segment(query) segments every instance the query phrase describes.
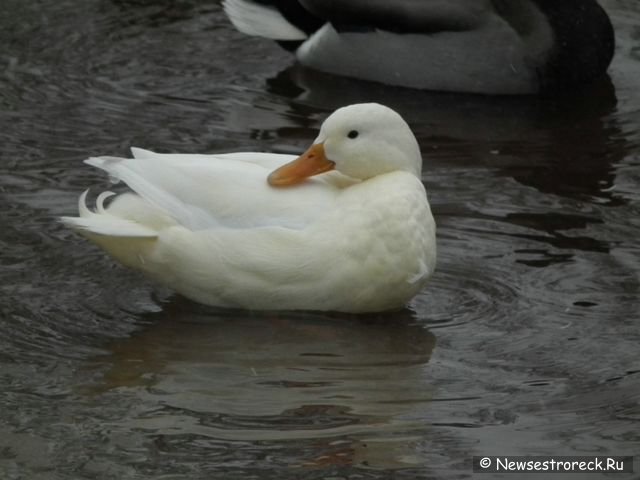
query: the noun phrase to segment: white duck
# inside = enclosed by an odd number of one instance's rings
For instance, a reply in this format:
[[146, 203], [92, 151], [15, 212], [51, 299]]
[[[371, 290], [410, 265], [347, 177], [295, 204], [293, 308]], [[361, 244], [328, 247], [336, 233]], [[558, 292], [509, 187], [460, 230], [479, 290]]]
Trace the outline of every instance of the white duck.
[[208, 155], [160, 154], [133, 148], [134, 159], [106, 157], [89, 158], [86, 163], [106, 171], [111, 177], [125, 182], [134, 192], [118, 195], [106, 208], [103, 201], [113, 192], [99, 194], [95, 213], [86, 207], [86, 191], [79, 199], [79, 217], [63, 217], [62, 221], [89, 238], [126, 266], [140, 270], [191, 299], [212, 306], [264, 310], [327, 310], [349, 312], [373, 312], [400, 308], [422, 289], [436, 266], [435, 224], [420, 176], [422, 163], [419, 146], [407, 123], [394, 111], [378, 104], [358, 104], [341, 108], [327, 118], [312, 146], [301, 157], [257, 152]]
[[325, 72], [388, 84], [421, 89], [492, 94], [531, 94], [570, 89], [587, 84], [604, 75], [613, 55], [614, 37], [612, 25], [606, 13], [595, 0], [275, 0], [223, 0], [224, 10], [235, 27], [243, 33], [273, 39], [290, 49], [295, 49], [298, 61], [303, 65]]

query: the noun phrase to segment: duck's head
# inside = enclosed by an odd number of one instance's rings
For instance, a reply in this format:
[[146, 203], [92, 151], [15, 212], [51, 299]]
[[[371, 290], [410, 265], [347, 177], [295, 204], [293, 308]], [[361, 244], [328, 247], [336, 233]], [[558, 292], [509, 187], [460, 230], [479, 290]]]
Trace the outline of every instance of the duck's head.
[[297, 159], [273, 171], [267, 179], [271, 186], [285, 186], [297, 184], [309, 177], [335, 169], [340, 172], [355, 179], [363, 180], [394, 171], [408, 171], [420, 177], [422, 161], [419, 146], [410, 128], [400, 115], [390, 108], [374, 103], [349, 105], [339, 109], [329, 116], [322, 125], [318, 136], [311, 147]]

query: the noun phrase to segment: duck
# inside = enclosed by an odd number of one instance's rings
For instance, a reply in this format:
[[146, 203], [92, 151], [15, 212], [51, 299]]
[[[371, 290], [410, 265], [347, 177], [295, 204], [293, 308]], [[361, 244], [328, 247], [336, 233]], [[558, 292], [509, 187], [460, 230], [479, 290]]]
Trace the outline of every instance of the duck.
[[298, 62], [305, 67], [323, 72], [396, 86], [427, 90], [495, 95], [544, 95], [561, 93], [591, 84], [605, 75], [614, 53], [615, 43], [613, 26], [605, 10], [594, 0], [344, 0], [223, 0], [223, 9], [233, 26], [244, 34], [272, 39], [294, 52]]
[[326, 118], [311, 146], [300, 155], [258, 152], [240, 152], [213, 154], [163, 154], [132, 147], [132, 158], [103, 156], [89, 158], [84, 162], [105, 172], [113, 181], [126, 183], [127, 190], [118, 194], [107, 190], [96, 196], [94, 209], [87, 206], [88, 189], [79, 196], [77, 217], [61, 217], [62, 222], [99, 246], [123, 265], [139, 271], [193, 301], [215, 307], [268, 311], [302, 310], [343, 312], [356, 314], [400, 310], [422, 290], [436, 268], [436, 226], [421, 177], [422, 159], [419, 144], [405, 120], [391, 108], [373, 102], [341, 107]]

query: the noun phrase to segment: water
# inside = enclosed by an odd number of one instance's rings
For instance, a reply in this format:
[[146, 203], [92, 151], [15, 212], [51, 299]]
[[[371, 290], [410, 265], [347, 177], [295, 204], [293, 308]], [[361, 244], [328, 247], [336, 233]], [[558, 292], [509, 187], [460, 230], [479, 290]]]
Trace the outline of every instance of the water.
[[[640, 200], [640, 7], [634, 0], [603, 1], [617, 27], [618, 49], [609, 80], [582, 94], [554, 100], [497, 98], [412, 92], [338, 79], [292, 68], [290, 55], [269, 42], [245, 37], [232, 30], [216, 3], [125, 0], [4, 1], [0, 25], [0, 196], [0, 476], [4, 479], [358, 479], [471, 478], [471, 456], [490, 454], [637, 454], [640, 450], [639, 268]], [[247, 149], [284, 152], [302, 151], [314, 137], [323, 118], [338, 105], [375, 99], [398, 109], [414, 128], [425, 157], [424, 179], [439, 227], [439, 266], [432, 283], [401, 313], [375, 317], [289, 313], [263, 315], [205, 309], [154, 287], [147, 280], [115, 264], [100, 251], [56, 222], [56, 216], [74, 214], [77, 196], [86, 186], [106, 186], [105, 178], [80, 162], [93, 154], [125, 155], [130, 144], [168, 152], [209, 152]]]

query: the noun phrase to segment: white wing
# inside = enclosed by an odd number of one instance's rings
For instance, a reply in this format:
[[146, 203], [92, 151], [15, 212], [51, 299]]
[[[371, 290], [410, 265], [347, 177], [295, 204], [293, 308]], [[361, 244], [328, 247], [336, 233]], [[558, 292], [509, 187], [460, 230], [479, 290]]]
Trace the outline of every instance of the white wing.
[[303, 228], [333, 205], [338, 188], [334, 186], [330, 175], [317, 179], [311, 179], [303, 184], [288, 188], [273, 188], [267, 184], [266, 177], [274, 169], [296, 157], [288, 155], [248, 152], [214, 155], [158, 154], [139, 149], [133, 149], [134, 159], [108, 157], [90, 158], [85, 162], [105, 171], [113, 178], [123, 181], [135, 192], [152, 205], [174, 219], [178, 223], [192, 230], [200, 230], [215, 227], [245, 228], [269, 226], [278, 226], [290, 228]]

